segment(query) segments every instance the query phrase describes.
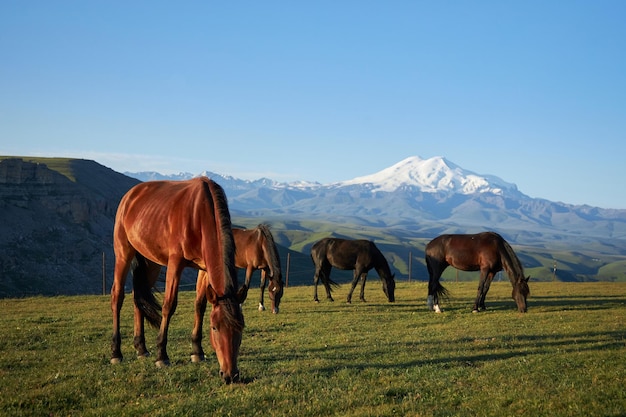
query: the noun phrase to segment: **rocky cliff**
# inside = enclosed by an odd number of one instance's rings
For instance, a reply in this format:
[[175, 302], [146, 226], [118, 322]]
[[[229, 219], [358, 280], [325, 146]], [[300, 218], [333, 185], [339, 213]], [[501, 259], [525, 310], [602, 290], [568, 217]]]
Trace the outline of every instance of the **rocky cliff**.
[[[13, 296], [94, 293], [102, 293], [103, 263], [109, 277], [113, 269], [112, 235], [115, 213], [119, 201], [125, 192], [139, 181], [120, 174], [93, 161], [57, 158], [0, 157], [0, 297]], [[110, 277], [106, 286], [110, 286]]]

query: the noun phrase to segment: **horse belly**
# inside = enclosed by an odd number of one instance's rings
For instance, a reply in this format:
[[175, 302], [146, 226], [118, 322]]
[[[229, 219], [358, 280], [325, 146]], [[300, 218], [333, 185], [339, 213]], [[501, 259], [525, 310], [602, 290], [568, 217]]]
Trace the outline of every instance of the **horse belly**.
[[446, 262], [453, 267], [460, 270], [467, 271], [477, 271], [481, 269], [480, 264], [476, 260], [461, 256], [446, 256]]

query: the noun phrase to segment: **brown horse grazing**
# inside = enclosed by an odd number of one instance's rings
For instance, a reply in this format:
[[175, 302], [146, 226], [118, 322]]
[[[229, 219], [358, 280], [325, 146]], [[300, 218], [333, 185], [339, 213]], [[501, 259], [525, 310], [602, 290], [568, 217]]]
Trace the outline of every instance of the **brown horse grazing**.
[[444, 270], [449, 266], [465, 271], [480, 271], [480, 277], [477, 296], [474, 303], [473, 312], [485, 309], [485, 298], [495, 274], [505, 268], [513, 287], [512, 297], [515, 301], [520, 312], [527, 312], [526, 300], [530, 292], [528, 285], [529, 277], [524, 277], [524, 271], [521, 263], [511, 247], [499, 234], [492, 232], [466, 235], [462, 234], [442, 235], [428, 243], [425, 250], [425, 256], [429, 277], [428, 296], [427, 303], [430, 309], [440, 313], [439, 296], [447, 295], [447, 290], [440, 284], [439, 280]]
[[[125, 282], [132, 263], [134, 308], [134, 344], [139, 357], [148, 356], [144, 333], [144, 317], [153, 326], [158, 327], [156, 364], [160, 367], [170, 363], [166, 350], [168, 327], [177, 305], [180, 276], [185, 266], [201, 270], [201, 276], [197, 283], [195, 322], [192, 334], [192, 360], [204, 359], [202, 345], [202, 322], [208, 300], [212, 305], [210, 338], [220, 366], [220, 375], [227, 384], [239, 379], [237, 360], [244, 324], [244, 320], [240, 305], [245, 299], [247, 288], [238, 289], [234, 259], [234, 247], [230, 216], [224, 191], [218, 184], [204, 177], [185, 181], [155, 181], [138, 184], [123, 197], [118, 208], [114, 230], [115, 271], [111, 294], [111, 306], [113, 314], [112, 364], [122, 361], [120, 327], [120, 311], [123, 303]], [[167, 266], [164, 298], [161, 310], [152, 290], [162, 266]]]
[[351, 302], [352, 294], [360, 278], [361, 284], [360, 300], [365, 302], [364, 289], [368, 271], [375, 268], [382, 282], [383, 290], [387, 297], [389, 302], [395, 302], [394, 294], [395, 286], [394, 274], [392, 274], [386, 259], [374, 243], [368, 240], [349, 240], [334, 238], [324, 238], [313, 245], [311, 249], [311, 257], [315, 266], [314, 285], [314, 300], [318, 303], [317, 287], [320, 276], [325, 287], [328, 300], [333, 301], [330, 285], [338, 285], [330, 279], [330, 272], [333, 267], [343, 270], [354, 270], [353, 280], [347, 298], [347, 303]]
[[272, 305], [272, 312], [276, 314], [279, 312], [279, 306], [283, 293], [283, 284], [280, 260], [277, 248], [272, 235], [267, 225], [260, 224], [255, 229], [243, 229], [233, 228], [233, 235], [236, 249], [235, 254], [235, 266], [238, 268], [245, 268], [245, 286], [249, 288], [251, 277], [255, 269], [261, 269], [261, 274], [259, 311], [264, 311], [264, 292], [268, 275], [270, 279], [268, 289], [269, 295]]

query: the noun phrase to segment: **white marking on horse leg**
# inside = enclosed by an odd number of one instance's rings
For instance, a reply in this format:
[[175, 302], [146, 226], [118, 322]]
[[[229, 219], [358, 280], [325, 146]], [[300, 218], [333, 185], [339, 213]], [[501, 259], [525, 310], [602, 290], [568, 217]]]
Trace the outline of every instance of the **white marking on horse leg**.
[[259, 303], [258, 310], [259, 311], [265, 311], [265, 308], [263, 304], [261, 303]]
[[169, 366], [170, 365], [169, 361], [159, 360], [155, 362], [156, 367], [159, 368], [165, 368]]
[[204, 356], [202, 355], [197, 354], [193, 354], [192, 353], [191, 358], [192, 363], [199, 363], [205, 360]]
[[434, 311], [437, 313], [442, 313], [442, 311], [437, 303], [435, 306], [434, 304]]

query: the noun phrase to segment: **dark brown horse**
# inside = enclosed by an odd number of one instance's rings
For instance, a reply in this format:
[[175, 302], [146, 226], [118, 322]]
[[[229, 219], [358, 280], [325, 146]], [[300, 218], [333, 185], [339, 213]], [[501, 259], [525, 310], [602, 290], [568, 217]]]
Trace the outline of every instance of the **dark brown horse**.
[[311, 249], [311, 257], [315, 266], [314, 285], [314, 300], [318, 303], [317, 287], [320, 276], [325, 287], [328, 300], [333, 301], [330, 285], [338, 285], [330, 279], [330, 272], [333, 267], [343, 270], [354, 270], [353, 280], [347, 298], [347, 303], [351, 302], [352, 294], [360, 278], [361, 284], [360, 300], [365, 302], [364, 291], [368, 270], [375, 268], [382, 282], [383, 291], [386, 295], [389, 302], [394, 302], [395, 281], [386, 259], [374, 243], [368, 240], [350, 240], [334, 238], [324, 238], [313, 245]]
[[[111, 304], [113, 315], [112, 364], [122, 361], [120, 327], [120, 312], [124, 298], [124, 285], [132, 263], [134, 308], [134, 345], [139, 357], [148, 356], [144, 333], [144, 318], [153, 326], [158, 327], [156, 364], [160, 367], [170, 363], [166, 350], [168, 327], [177, 305], [179, 281], [184, 267], [200, 269], [195, 306], [195, 322], [192, 334], [192, 361], [204, 359], [202, 345], [202, 323], [208, 300], [212, 305], [210, 338], [220, 366], [220, 375], [227, 384], [238, 380], [237, 358], [241, 342], [244, 320], [240, 305], [245, 299], [247, 288], [238, 289], [234, 259], [234, 247], [230, 216], [224, 191], [218, 184], [204, 177], [185, 181], [157, 181], [141, 183], [131, 189], [122, 199], [118, 208], [114, 231], [115, 270], [111, 296]], [[167, 267], [163, 304], [161, 308], [152, 291], [162, 266]]]
[[449, 266], [465, 271], [480, 271], [480, 277], [477, 295], [473, 308], [474, 313], [485, 309], [485, 298], [495, 274], [504, 268], [513, 286], [512, 297], [515, 301], [520, 312], [527, 312], [526, 300], [530, 292], [528, 285], [529, 277], [524, 277], [524, 271], [521, 263], [511, 247], [499, 234], [492, 232], [485, 232], [477, 234], [447, 234], [439, 236], [427, 244], [425, 251], [426, 264], [429, 273], [428, 306], [432, 310], [440, 313], [439, 297], [447, 294], [447, 290], [440, 284], [439, 280], [444, 270]]
[[279, 313], [279, 306], [283, 293], [283, 284], [280, 260], [277, 248], [272, 235], [267, 225], [260, 224], [255, 229], [243, 229], [233, 228], [233, 235], [236, 249], [235, 254], [235, 266], [238, 268], [245, 268], [245, 286], [249, 288], [251, 277], [254, 271], [258, 269], [261, 271], [260, 296], [258, 311], [264, 311], [264, 294], [267, 277], [271, 278], [268, 288], [269, 295], [272, 305], [272, 313]]

